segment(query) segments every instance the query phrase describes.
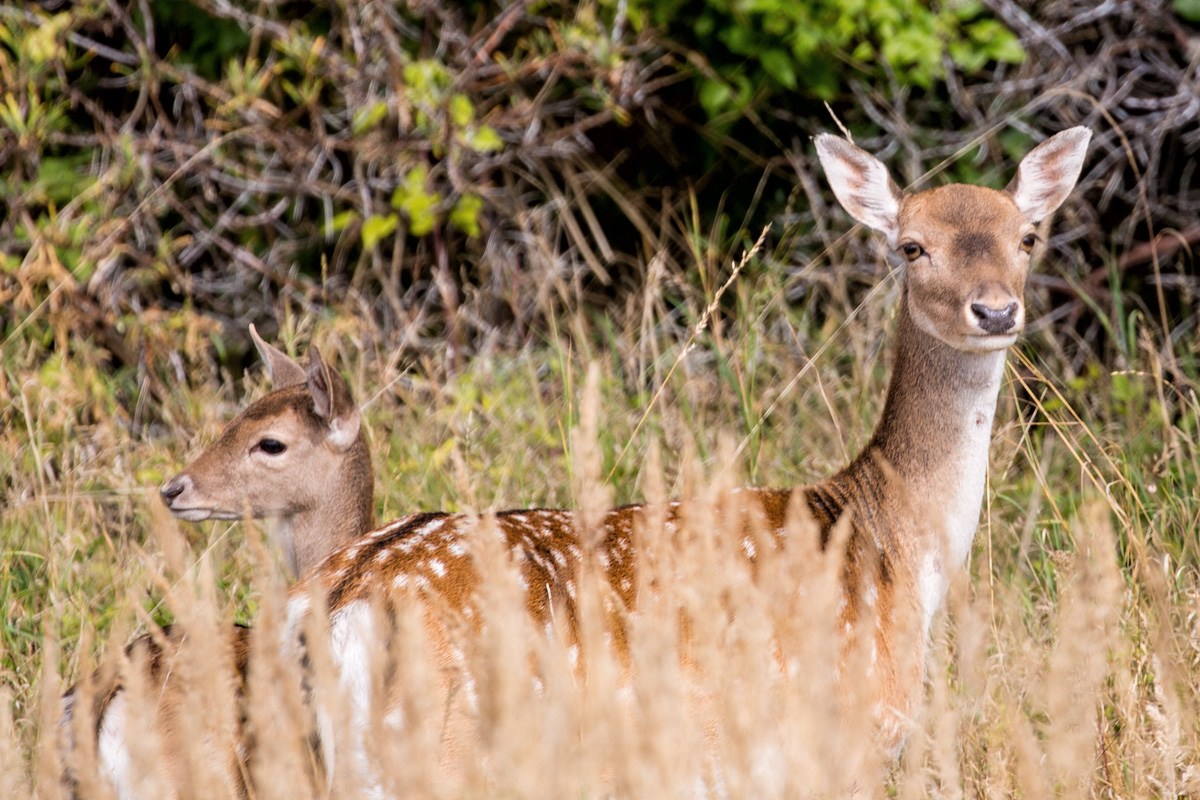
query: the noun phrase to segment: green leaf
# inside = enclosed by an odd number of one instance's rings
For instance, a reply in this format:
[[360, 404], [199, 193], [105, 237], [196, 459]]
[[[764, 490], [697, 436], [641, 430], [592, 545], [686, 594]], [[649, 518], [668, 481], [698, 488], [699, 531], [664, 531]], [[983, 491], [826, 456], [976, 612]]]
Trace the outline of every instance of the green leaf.
[[394, 192], [391, 199], [391, 206], [407, 215], [410, 222], [409, 231], [416, 236], [423, 236], [430, 232], [437, 221], [437, 207], [441, 200], [440, 195], [436, 192], [429, 193], [426, 189], [428, 170], [423, 164], [412, 168]]
[[361, 238], [364, 247], [369, 250], [374, 249], [381, 240], [394, 232], [398, 224], [398, 218], [394, 213], [386, 216], [372, 215], [364, 221], [361, 230]]
[[437, 89], [443, 88], [449, 84], [449, 74], [444, 66], [435, 60], [426, 59], [412, 62], [406, 65], [403, 70], [404, 79], [410, 90], [420, 95], [429, 96]]
[[451, 119], [454, 125], [460, 128], [464, 128], [473, 121], [475, 114], [475, 109], [469, 98], [465, 95], [461, 94], [456, 94], [451, 98], [449, 106], [449, 111]]
[[988, 62], [988, 56], [982, 49], [965, 42], [954, 42], [949, 45], [949, 52], [953, 61], [958, 65], [963, 72], [968, 74], [977, 72]]
[[760, 57], [760, 61], [764, 70], [772, 77], [788, 89], [795, 89], [797, 85], [797, 78], [794, 61], [786, 51], [776, 48], [772, 48], [763, 52]]
[[458, 199], [448, 218], [450, 223], [464, 232], [471, 237], [478, 236], [480, 232], [479, 218], [484, 204], [482, 198], [474, 194], [465, 194]]
[[718, 80], [708, 79], [703, 82], [699, 91], [699, 99], [702, 106], [710, 118], [717, 116], [728, 108], [733, 94], [732, 88], [726, 83]]
[[485, 125], [481, 125], [476, 128], [467, 132], [466, 141], [468, 147], [477, 152], [492, 152], [504, 148], [504, 143], [493, 127]]
[[88, 173], [87, 168], [91, 158], [91, 151], [83, 151], [75, 155], [56, 157], [47, 156], [43, 158], [38, 171], [35, 187], [48, 199], [59, 204], [64, 204], [76, 197], [97, 181], [96, 177]]
[[410, 232], [415, 236], [423, 236], [428, 234], [433, 228], [437, 221], [436, 206], [441, 199], [436, 193], [432, 195], [427, 195], [410, 198], [404, 209], [410, 220]]
[[1200, 22], [1200, 0], [1174, 0], [1172, 6], [1176, 14], [1192, 22]]
[[424, 192], [427, 178], [427, 167], [423, 164], [418, 164], [409, 171], [393, 193], [390, 203], [393, 209], [400, 210], [410, 195]]
[[330, 236], [346, 228], [351, 222], [356, 221], [359, 217], [359, 213], [351, 208], [334, 215], [327, 225], [326, 236]]
[[984, 9], [984, 4], [979, 0], [951, 0], [946, 7], [951, 13], [960, 20], [965, 21], [973, 19], [983, 13]]
[[993, 59], [1000, 62], [1017, 64], [1025, 62], [1026, 54], [1018, 37], [1010, 33], [1008, 36], [1003, 37], [994, 43], [990, 50], [990, 54]]
[[351, 129], [353, 135], [359, 136], [373, 128], [386, 117], [388, 110], [386, 102], [378, 101], [366, 107], [358, 109], [354, 112]]

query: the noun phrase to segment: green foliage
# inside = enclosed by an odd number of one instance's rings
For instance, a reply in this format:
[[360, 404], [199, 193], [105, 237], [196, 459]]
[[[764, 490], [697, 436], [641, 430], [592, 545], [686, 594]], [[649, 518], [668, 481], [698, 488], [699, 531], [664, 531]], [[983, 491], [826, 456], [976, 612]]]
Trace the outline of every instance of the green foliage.
[[820, 0], [802, 3], [791, 0], [674, 0], [658, 3], [642, 0], [641, 14], [692, 51], [694, 58], [704, 60], [697, 97], [710, 117], [742, 109], [757, 99], [783, 91], [796, 91], [827, 101], [844, 95], [850, 76], [870, 81], [884, 78], [884, 65], [902, 84], [929, 87], [943, 76], [943, 55], [947, 53], [965, 74], [974, 74], [992, 62], [1020, 63], [1025, 57], [1017, 36], [985, 13], [984, 5], [976, 0], [956, 0], [934, 7], [916, 0]]
[[428, 171], [425, 166], [419, 164], [411, 169], [394, 192], [391, 199], [391, 207], [402, 212], [408, 217], [410, 230], [415, 236], [424, 236], [432, 230], [438, 219], [438, 207], [441, 201], [440, 193], [427, 190]]
[[[251, 43], [251, 36], [236, 21], [215, 16], [200, 6], [185, 0], [152, 0], [148, 3], [157, 39], [168, 42], [177, 54], [179, 63], [192, 66], [199, 74], [211, 80], [219, 80], [225, 67], [245, 54]], [[139, 27], [145, 26], [140, 5], [134, 4], [134, 15]]]
[[1200, 0], [1173, 0], [1172, 7], [1177, 14], [1187, 20], [1194, 22], [1200, 22]]
[[469, 236], [478, 236], [480, 232], [479, 218], [483, 208], [483, 200], [478, 195], [466, 194], [459, 198], [449, 215], [449, 222]]

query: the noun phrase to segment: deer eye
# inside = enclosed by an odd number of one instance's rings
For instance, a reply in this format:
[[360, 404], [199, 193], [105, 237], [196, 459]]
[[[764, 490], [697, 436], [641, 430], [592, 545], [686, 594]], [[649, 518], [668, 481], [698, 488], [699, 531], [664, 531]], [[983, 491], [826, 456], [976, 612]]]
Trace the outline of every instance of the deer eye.
[[1039, 241], [1039, 237], [1035, 234], [1031, 233], [1023, 237], [1020, 244], [1023, 251], [1027, 252], [1031, 252], [1036, 243]]
[[900, 249], [907, 260], [911, 262], [916, 260], [925, 252], [922, 247], [914, 242], [905, 242]]
[[282, 453], [287, 449], [285, 444], [277, 440], [270, 438], [264, 438], [257, 443], [256, 448], [269, 455], [278, 455]]

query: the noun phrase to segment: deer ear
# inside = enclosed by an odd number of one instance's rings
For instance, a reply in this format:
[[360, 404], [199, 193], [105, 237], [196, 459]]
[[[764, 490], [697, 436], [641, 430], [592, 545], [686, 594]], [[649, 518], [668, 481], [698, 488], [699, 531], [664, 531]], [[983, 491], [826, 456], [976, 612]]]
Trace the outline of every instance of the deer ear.
[[1079, 178], [1092, 133], [1089, 128], [1081, 126], [1065, 130], [1049, 138], [1026, 155], [1019, 165], [1017, 174], [1006, 189], [1020, 210], [1030, 222], [1037, 223], [1057, 209], [1070, 193]]
[[315, 345], [310, 345], [308, 357], [307, 385], [314, 401], [315, 413], [325, 422], [329, 444], [339, 450], [348, 449], [357, 439], [361, 425], [361, 417], [348, 386], [340, 375], [326, 364]]
[[844, 139], [830, 134], [819, 134], [815, 140], [817, 154], [835, 195], [842, 206], [854, 219], [884, 234], [890, 247], [898, 245], [899, 216], [902, 193], [890, 176], [886, 168], [878, 159]]
[[306, 375], [304, 369], [294, 360], [276, 348], [264, 341], [258, 334], [254, 325], [250, 323], [249, 331], [256, 348], [267, 366], [270, 379], [276, 390], [305, 383]]

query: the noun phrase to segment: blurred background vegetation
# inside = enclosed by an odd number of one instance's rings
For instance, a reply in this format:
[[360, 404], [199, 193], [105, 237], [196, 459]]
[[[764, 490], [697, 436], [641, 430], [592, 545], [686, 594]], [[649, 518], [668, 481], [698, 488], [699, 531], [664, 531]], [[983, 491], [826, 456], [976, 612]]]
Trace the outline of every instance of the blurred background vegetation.
[[[634, 498], [648, 436], [710, 456], [716, 429], [741, 435], [749, 480], [777, 483], [820, 478], [863, 442], [882, 398], [887, 304], [869, 302], [896, 286], [878, 240], [850, 226], [819, 175], [809, 138], [842, 125], [912, 189], [961, 180], [1002, 188], [1022, 154], [1053, 131], [1084, 123], [1096, 132], [1078, 190], [1049, 229], [1029, 289], [1031, 329], [1012, 364], [1013, 389], [989, 509], [1015, 533], [987, 562], [1018, 573], [1032, 609], [1054, 597], [1059, 551], [1071, 549], [1068, 520], [1088, 487], [1107, 487], [1131, 584], [1139, 556], [1167, 557], [1170, 579], [1149, 595], [1193, 597], [1198, 553], [1198, 272], [1192, 253], [1200, 238], [1200, 4], [1192, 0], [943, 0], [622, 0], [471, 2], [331, 0], [52, 0], [0, 4], [0, 482], [5, 664], [19, 704], [28, 698], [49, 619], [67, 636], [110, 626], [146, 530], [147, 487], [159, 483], [241, 403], [232, 382], [254, 363], [247, 324], [285, 345], [314, 339], [336, 354], [372, 419], [385, 516], [442, 505], [570, 503], [565, 431], [574, 423], [574, 384], [586, 359], [604, 361], [610, 422], [603, 445], [618, 501]], [[478, 481], [474, 499], [443, 474], [455, 449]], [[740, 257], [769, 225], [764, 245], [721, 294]], [[795, 392], [797, 370], [818, 366]], [[1163, 606], [1166, 625], [1185, 607]]]
[[[1191, 327], [1196, 276], [1187, 253], [1200, 236], [1195, 153], [1200, 134], [1195, 68], [1199, 9], [1189, 0], [1111, 4], [953, 0], [933, 6], [909, 0], [792, 3], [784, 0], [592, 0], [588, 2], [243, 3], [228, 1], [51, 2], [0, 9], [0, 182], [4, 351], [41, 361], [69, 356], [124, 375], [116, 402], [128, 408], [143, 388], [160, 400], [169, 379], [197, 366], [236, 365], [247, 350], [245, 325], [253, 320], [270, 330], [284, 304], [308, 315], [350, 303], [373, 322], [372, 343], [379, 352], [457, 360], [474, 351], [535, 341], [551, 310], [618, 309], [651, 287], [681, 324], [694, 290], [711, 292], [734, 253], [773, 225], [762, 267], [787, 273], [787, 303], [832, 283], [850, 292], [876, 279], [875, 252], [830, 239], [829, 199], [811, 162], [809, 136], [840, 122], [914, 187], [957, 179], [1003, 185], [1015, 158], [1054, 129], [1085, 123], [1098, 132], [1080, 190], [1034, 283], [1043, 318], [1077, 367], [1094, 358], [1111, 365], [1131, 354], [1129, 313], [1165, 322], [1175, 338]], [[810, 268], [818, 254], [832, 257], [819, 276]]]

